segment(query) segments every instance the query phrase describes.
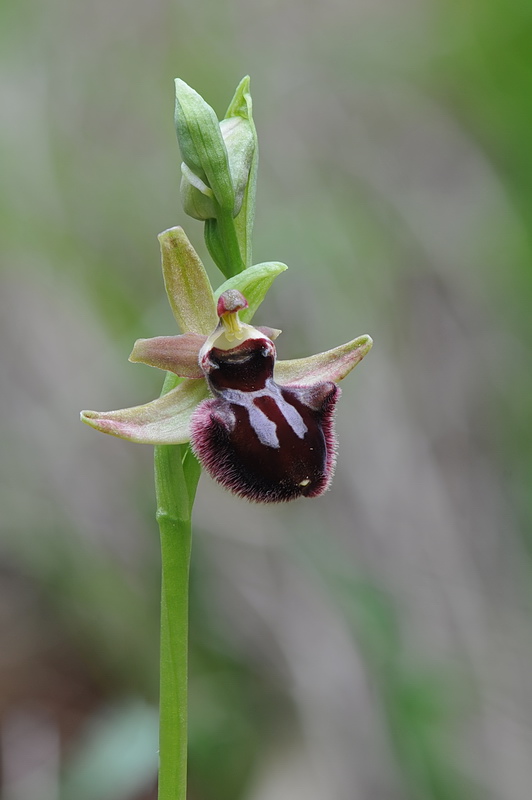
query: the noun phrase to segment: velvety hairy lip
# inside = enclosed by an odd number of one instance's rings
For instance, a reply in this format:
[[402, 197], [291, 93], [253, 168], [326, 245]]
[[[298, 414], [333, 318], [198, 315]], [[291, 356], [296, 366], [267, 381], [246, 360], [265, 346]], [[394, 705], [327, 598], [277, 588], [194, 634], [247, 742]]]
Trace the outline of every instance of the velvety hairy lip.
[[[276, 502], [320, 495], [329, 485], [333, 475], [336, 447], [333, 420], [334, 409], [340, 390], [330, 381], [319, 382], [310, 387], [282, 387], [274, 381], [275, 347], [267, 337], [244, 339], [232, 349], [211, 348], [204, 351], [201, 363], [214, 399], [205, 401], [198, 406], [191, 419], [191, 441], [195, 454], [212, 477], [224, 486], [240, 496], [256, 502]], [[231, 334], [236, 330], [236, 321], [231, 319]]]

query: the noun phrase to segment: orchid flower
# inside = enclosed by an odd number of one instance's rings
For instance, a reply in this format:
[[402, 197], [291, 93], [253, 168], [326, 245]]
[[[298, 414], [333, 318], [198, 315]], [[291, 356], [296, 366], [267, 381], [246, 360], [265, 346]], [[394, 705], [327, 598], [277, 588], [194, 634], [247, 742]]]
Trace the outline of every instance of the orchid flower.
[[176, 78], [175, 125], [181, 153], [181, 196], [185, 213], [203, 222], [205, 243], [213, 261], [227, 280], [214, 293], [201, 260], [180, 227], [172, 228], [159, 235], [165, 289], [181, 334], [137, 340], [129, 359], [166, 371], [161, 397], [143, 405], [110, 412], [83, 411], [81, 420], [99, 431], [135, 442], [155, 445], [155, 489], [161, 544], [161, 648], [158, 800], [187, 800], [188, 581], [192, 539], [192, 510], [202, 466], [217, 482], [239, 496], [255, 502], [270, 503], [320, 495], [331, 483], [337, 454], [333, 415], [341, 392], [337, 385], [370, 350], [373, 340], [364, 335], [331, 350], [297, 360], [277, 361], [275, 342], [281, 330], [251, 325], [252, 318], [276, 276], [287, 268], [276, 261], [252, 266], [252, 244], [258, 161], [258, 144], [248, 75], [241, 80], [221, 122], [213, 108], [187, 83]]
[[201, 261], [181, 228], [172, 228], [160, 235], [165, 286], [174, 316], [183, 334], [137, 340], [129, 359], [174, 373], [180, 379], [177, 385], [159, 398], [142, 406], [108, 412], [82, 411], [81, 419], [97, 430], [135, 442], [157, 445], [189, 443], [203, 467], [215, 480], [239, 496], [258, 502], [272, 502], [319, 496], [327, 489], [333, 476], [336, 454], [334, 411], [341, 392], [337, 385], [371, 349], [372, 339], [366, 334], [331, 350], [301, 359], [277, 361], [274, 341], [281, 332], [274, 328], [254, 327], [248, 323], [276, 275], [287, 267], [274, 261], [251, 267], [225, 282], [214, 294]]

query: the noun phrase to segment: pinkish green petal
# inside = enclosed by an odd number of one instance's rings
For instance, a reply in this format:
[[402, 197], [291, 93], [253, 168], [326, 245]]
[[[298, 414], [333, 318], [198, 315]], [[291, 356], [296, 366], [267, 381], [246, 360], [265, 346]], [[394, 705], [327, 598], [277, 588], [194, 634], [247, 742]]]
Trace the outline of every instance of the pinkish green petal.
[[285, 361], [278, 361], [275, 366], [274, 378], [282, 385], [314, 383], [324, 381], [333, 381], [337, 383], [345, 377], [364, 357], [372, 347], [373, 341], [367, 334], [331, 350], [305, 358]]
[[131, 408], [107, 412], [81, 411], [81, 420], [97, 430], [133, 442], [157, 445], [162, 444], [180, 444], [189, 441], [190, 436], [189, 425], [192, 414], [196, 407], [209, 393], [204, 379], [198, 380], [186, 380], [166, 394], [147, 404]]
[[181, 227], [174, 227], [162, 232], [158, 237], [160, 242], [164, 283], [173, 314], [181, 330], [185, 333], [189, 332], [206, 335], [210, 334], [217, 324], [216, 308], [212, 288], [202, 262]]
[[134, 363], [143, 363], [163, 370], [170, 371], [181, 377], [194, 378], [201, 378], [203, 374], [198, 362], [199, 352], [207, 337], [199, 334], [189, 333], [175, 336], [164, 336], [146, 339], [138, 339], [128, 360]]

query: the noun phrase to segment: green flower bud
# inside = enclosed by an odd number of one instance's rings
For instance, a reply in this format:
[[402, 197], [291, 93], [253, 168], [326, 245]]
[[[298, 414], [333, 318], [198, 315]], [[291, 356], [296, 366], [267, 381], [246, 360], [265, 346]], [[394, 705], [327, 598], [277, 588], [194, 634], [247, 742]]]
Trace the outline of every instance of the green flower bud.
[[235, 196], [235, 205], [233, 213], [236, 217], [241, 209], [244, 196], [247, 185], [254, 154], [255, 146], [253, 130], [248, 120], [242, 117], [236, 116], [221, 120], [220, 127], [224, 142], [228, 153], [229, 165]]
[[[220, 122], [220, 129], [227, 152], [230, 173], [235, 195], [235, 204], [233, 210], [233, 216], [237, 216], [241, 209], [254, 155], [254, 135], [250, 123], [242, 117], [231, 117]], [[211, 219], [217, 217], [214, 194], [211, 188], [183, 162], [181, 166], [182, 176], [180, 190], [184, 211], [190, 216], [199, 220]]]
[[[251, 133], [252, 145], [246, 145], [246, 166], [249, 157], [249, 168], [241, 206], [234, 220], [234, 225], [240, 245], [242, 260], [245, 266], [249, 267], [252, 262], [252, 251], [251, 247], [253, 226], [255, 213], [255, 203], [258, 160], [258, 141], [252, 114], [252, 101], [250, 93], [250, 81], [249, 76], [245, 76], [240, 83], [237, 88], [225, 116], [226, 120], [237, 117], [243, 121], [239, 133], [241, 147], [243, 138], [242, 131], [246, 130], [246, 136]], [[237, 178], [235, 178], [235, 191], [238, 195], [240, 185]]]
[[183, 158], [180, 192], [185, 213], [194, 218], [205, 222], [205, 240], [212, 258], [226, 277], [237, 274], [251, 264], [251, 238], [254, 216], [258, 151], [257, 138], [252, 116], [252, 104], [249, 89], [249, 77], [245, 77], [238, 86], [224, 119], [219, 123], [213, 109], [193, 90], [182, 81], [176, 79], [176, 129]]
[[216, 217], [216, 208], [213, 191], [183, 162], [181, 166], [182, 177], [180, 187], [180, 193], [183, 206], [185, 213], [195, 219], [204, 221]]
[[233, 211], [235, 200], [227, 152], [215, 112], [203, 99], [200, 95], [180, 79], [175, 79], [176, 99], [175, 120], [178, 139], [184, 163], [195, 176], [211, 189], [218, 204], [223, 211]]

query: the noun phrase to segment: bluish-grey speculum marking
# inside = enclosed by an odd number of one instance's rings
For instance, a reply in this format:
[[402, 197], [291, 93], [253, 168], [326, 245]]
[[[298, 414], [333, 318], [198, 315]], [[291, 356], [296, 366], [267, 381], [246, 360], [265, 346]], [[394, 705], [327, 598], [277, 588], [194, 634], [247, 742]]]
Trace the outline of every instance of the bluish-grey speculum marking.
[[271, 378], [266, 381], [266, 388], [256, 391], [245, 391], [237, 389], [225, 389], [221, 392], [217, 391], [225, 400], [232, 404], [245, 408], [248, 412], [250, 425], [262, 445], [278, 449], [280, 445], [277, 433], [277, 422], [271, 419], [261, 407], [260, 399], [266, 397], [273, 399], [277, 409], [299, 439], [303, 439], [307, 433], [308, 428], [299, 412], [283, 398], [280, 388]]

